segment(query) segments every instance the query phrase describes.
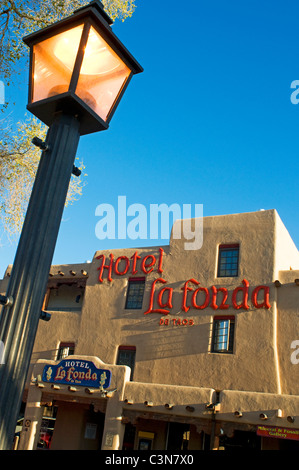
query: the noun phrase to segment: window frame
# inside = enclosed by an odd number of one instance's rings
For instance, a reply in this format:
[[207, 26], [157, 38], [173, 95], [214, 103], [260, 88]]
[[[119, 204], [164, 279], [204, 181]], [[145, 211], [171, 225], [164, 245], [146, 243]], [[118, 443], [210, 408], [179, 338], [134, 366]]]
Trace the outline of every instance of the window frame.
[[[132, 382], [135, 367], [136, 355], [136, 347], [134, 346], [122, 345], [118, 347], [116, 365], [125, 365], [129, 367], [130, 367], [131, 371], [130, 375], [130, 379]], [[120, 363], [120, 356], [122, 352], [127, 352], [127, 353], [131, 352], [131, 360], [129, 365], [128, 361], [122, 361], [122, 363]]]
[[[145, 277], [139, 277], [137, 278], [129, 278], [128, 282], [126, 299], [125, 304], [125, 309], [128, 310], [138, 310], [142, 309], [143, 305], [144, 296], [145, 288]], [[133, 294], [130, 291], [131, 286], [138, 284], [138, 283], [143, 285], [142, 298], [143, 299], [135, 302], [137, 306], [129, 305], [131, 301], [133, 304], [133, 300], [129, 299], [131, 294], [133, 298]], [[142, 294], [137, 294], [140, 295]]]
[[[64, 359], [70, 355], [73, 355], [75, 351], [75, 343], [73, 342], [60, 342], [58, 347], [56, 360], [59, 361], [63, 360]], [[63, 350], [67, 348], [70, 349], [71, 347], [73, 351], [70, 354], [69, 350], [68, 353], [66, 356], [63, 354]]]
[[[217, 278], [237, 277], [239, 276], [239, 272], [240, 250], [240, 245], [239, 243], [236, 243], [232, 244], [220, 244], [218, 248], [218, 259], [217, 274]], [[224, 252], [228, 252], [233, 250], [237, 250], [237, 257], [236, 266], [236, 274], [232, 274], [232, 271], [235, 271], [231, 266], [230, 271], [226, 267], [225, 271], [228, 271], [228, 275], [227, 273], [223, 274], [221, 271], [221, 263], [222, 259], [225, 259], [229, 257], [222, 256]], [[228, 258], [233, 258], [233, 256], [232, 256]], [[228, 264], [233, 264], [231, 263], [225, 263]]]
[[[212, 335], [211, 350], [212, 353], [227, 354], [234, 354], [235, 338], [235, 315], [224, 315], [222, 316], [215, 316], [213, 319]], [[222, 326], [221, 326], [220, 322], [228, 322]], [[225, 346], [221, 348], [218, 346], [223, 343]], [[221, 337], [223, 341], [219, 341]]]

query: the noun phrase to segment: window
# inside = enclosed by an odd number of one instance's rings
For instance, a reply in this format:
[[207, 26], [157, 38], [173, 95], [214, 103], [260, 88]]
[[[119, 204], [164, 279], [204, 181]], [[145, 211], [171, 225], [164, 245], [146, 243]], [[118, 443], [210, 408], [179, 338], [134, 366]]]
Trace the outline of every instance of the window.
[[81, 311], [84, 296], [85, 286], [77, 283], [67, 283], [59, 282], [54, 285], [50, 285], [45, 301], [45, 309], [49, 311], [65, 311], [72, 312]]
[[222, 316], [220, 317], [214, 317], [213, 327], [212, 342], [212, 352], [221, 353], [233, 353], [234, 334], [235, 316]]
[[70, 355], [74, 355], [75, 345], [76, 344], [72, 343], [61, 342], [59, 346], [57, 358], [57, 360], [61, 360], [65, 358]]
[[131, 381], [133, 379], [133, 375], [135, 363], [136, 350], [136, 346], [119, 346], [118, 353], [117, 361], [117, 365], [125, 365], [130, 367], [131, 368], [131, 372], [130, 379]]
[[131, 278], [133, 279], [129, 279], [128, 291], [127, 292], [126, 304], [125, 308], [128, 309], [142, 309], [144, 291], [145, 287], [145, 279], [143, 278]]
[[219, 245], [218, 270], [218, 277], [238, 277], [239, 249], [239, 244], [234, 244], [232, 245]]

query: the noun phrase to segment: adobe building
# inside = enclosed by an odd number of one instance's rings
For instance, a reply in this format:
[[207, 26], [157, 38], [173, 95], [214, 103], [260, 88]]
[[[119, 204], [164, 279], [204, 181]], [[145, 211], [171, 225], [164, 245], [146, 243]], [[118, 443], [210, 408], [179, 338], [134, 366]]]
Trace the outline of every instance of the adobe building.
[[[277, 449], [299, 449], [299, 253], [275, 209], [250, 213], [203, 218], [203, 244], [199, 250], [184, 250], [184, 240], [171, 237], [169, 246], [96, 252], [91, 263], [51, 267], [44, 309], [52, 315], [49, 322], [40, 321], [23, 401], [24, 421], [14, 448], [23, 449], [49, 448], [54, 449], [150, 450]], [[9, 267], [0, 286], [0, 292], [5, 294], [10, 271]]]

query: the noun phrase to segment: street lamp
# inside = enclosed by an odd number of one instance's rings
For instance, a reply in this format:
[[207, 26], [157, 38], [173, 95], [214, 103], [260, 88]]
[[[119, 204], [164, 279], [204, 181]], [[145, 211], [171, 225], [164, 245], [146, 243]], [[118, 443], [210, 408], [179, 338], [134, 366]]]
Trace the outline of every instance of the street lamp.
[[110, 26], [112, 22], [103, 9], [102, 4], [98, 1], [92, 1], [88, 6], [80, 8], [72, 16], [28, 36], [23, 40], [30, 48], [30, 77], [28, 110], [49, 126], [54, 122], [56, 111], [65, 111], [79, 116], [81, 135], [107, 129], [113, 114], [133, 74], [141, 72], [142, 68], [113, 33]]
[[0, 366], [0, 449], [10, 449], [11, 447], [37, 329], [39, 322], [50, 269], [68, 189], [80, 136], [107, 129], [114, 112], [132, 76], [142, 72], [142, 68], [114, 34], [111, 29], [112, 22], [99, 0], [93, 0], [86, 6], [75, 11], [73, 15], [28, 36], [23, 40], [30, 47], [30, 66], [28, 110], [49, 127], [45, 143], [35, 138], [34, 143], [41, 148], [42, 154], [16, 254], [6, 295], [1, 300], [3, 307], [0, 319], [0, 343], [4, 348], [4, 354]]

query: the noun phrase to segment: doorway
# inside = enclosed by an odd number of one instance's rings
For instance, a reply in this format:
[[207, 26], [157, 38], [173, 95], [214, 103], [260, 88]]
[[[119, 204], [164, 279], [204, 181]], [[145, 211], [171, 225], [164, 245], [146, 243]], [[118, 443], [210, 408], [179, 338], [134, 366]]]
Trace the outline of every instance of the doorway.
[[100, 450], [101, 446], [104, 426], [105, 414], [99, 411], [95, 411], [93, 405], [65, 402], [57, 402], [57, 411], [55, 427], [51, 444], [51, 450]]
[[170, 422], [168, 425], [167, 441], [166, 446], [166, 450], [172, 451], [183, 450], [188, 450], [188, 447], [190, 435], [190, 425], [185, 423]]

